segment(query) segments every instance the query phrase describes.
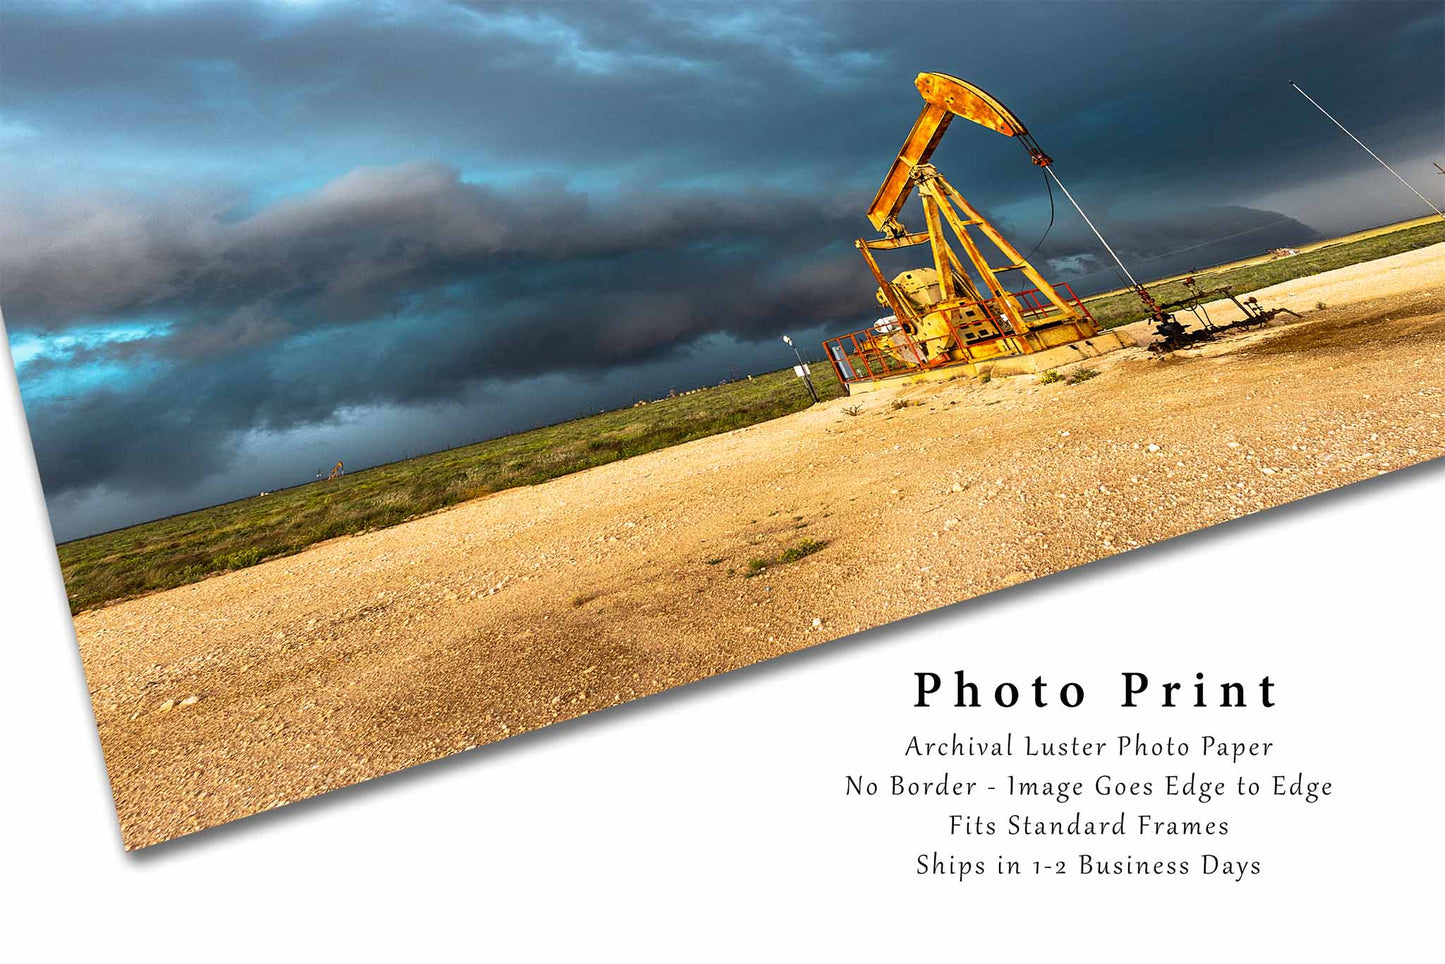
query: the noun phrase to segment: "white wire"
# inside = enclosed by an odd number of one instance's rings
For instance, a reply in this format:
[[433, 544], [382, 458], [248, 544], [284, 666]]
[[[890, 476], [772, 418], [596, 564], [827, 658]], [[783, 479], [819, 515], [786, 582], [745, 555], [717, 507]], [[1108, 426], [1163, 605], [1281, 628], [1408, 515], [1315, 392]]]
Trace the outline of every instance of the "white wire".
[[1051, 165], [1044, 168], [1046, 172], [1054, 179], [1070, 202], [1075, 208], [1121, 269], [1135, 288], [1139, 288], [1140, 286], [1114, 250], [1108, 243], [1057, 176]]
[[1388, 171], [1440, 216], [1445, 219], [1445, 214], [1377, 155], [1342, 124], [1295, 83], [1291, 80], [1290, 85], [1309, 101]]

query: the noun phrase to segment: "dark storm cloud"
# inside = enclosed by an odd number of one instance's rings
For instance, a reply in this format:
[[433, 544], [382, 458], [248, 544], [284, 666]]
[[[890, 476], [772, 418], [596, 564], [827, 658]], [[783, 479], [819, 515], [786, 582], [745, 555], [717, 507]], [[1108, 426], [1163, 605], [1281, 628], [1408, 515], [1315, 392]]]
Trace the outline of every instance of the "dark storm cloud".
[[[1313, 237], [1306, 213], [1255, 209], [1248, 200], [1368, 163], [1285, 84], [1298, 78], [1388, 155], [1414, 157], [1439, 144], [1441, 15], [1437, 4], [791, 4], [787, 5], [418, 3], [320, 4], [7, 5], [0, 113], [0, 293], [10, 333], [44, 343], [20, 368], [46, 491], [175, 489], [224, 469], [247, 433], [321, 425], [356, 407], [429, 404], [462, 397], [481, 382], [569, 373], [582, 380], [635, 363], [669, 364], [705, 336], [772, 340], [780, 330], [864, 323], [875, 313], [870, 282], [849, 242], [868, 228], [860, 213], [919, 106], [911, 77], [922, 68], [957, 72], [998, 94], [1024, 117], [1121, 253], [1152, 275]], [[949, 135], [935, 160], [1027, 250], [1048, 220], [1042, 182], [1015, 143], [974, 129]], [[1062, 205], [1038, 260], [1095, 288], [1113, 286], [1091, 237]], [[497, 425], [528, 424], [529, 399], [510, 397]], [[118, 325], [134, 328], [120, 341], [93, 334]], [[104, 370], [107, 378], [68, 384], [67, 375]]]
[[[52, 332], [74, 319], [181, 318], [151, 336], [57, 348], [21, 366], [27, 376], [101, 362], [159, 361], [171, 366], [164, 377], [31, 406], [35, 443], [47, 485], [61, 492], [101, 477], [114, 486], [136, 488], [193, 480], [215, 470], [234, 447], [233, 434], [255, 429], [280, 430], [327, 420], [343, 407], [441, 401], [486, 378], [521, 378], [551, 371], [588, 372], [649, 360], [715, 333], [768, 338], [801, 319], [851, 318], [870, 303], [870, 286], [850, 245], [838, 241], [855, 220], [830, 200], [809, 200], [765, 190], [614, 197], [603, 205], [551, 183], [505, 193], [464, 183], [445, 165], [428, 163], [352, 172], [310, 195], [276, 204], [242, 221], [227, 221], [201, 206], [195, 222], [177, 218], [174, 206], [127, 209], [112, 200], [96, 211], [12, 222], [29, 244], [8, 246], [1, 255], [8, 317]], [[160, 461], [130, 452], [139, 427], [186, 457]]]
[[1303, 152], [1286, 167], [1261, 162], [1318, 136], [1320, 121], [1285, 83], [1291, 77], [1318, 89], [1359, 122], [1361, 135], [1416, 146], [1438, 144], [1439, 9], [1437, 4], [1085, 3], [939, 5], [458, 4], [420, 2], [403, 5], [339, 4], [300, 9], [243, 3], [122, 7], [104, 15], [19, 7], [6, 13], [6, 109], [41, 128], [79, 131], [117, 153], [135, 142], [173, 147], [180, 154], [223, 150], [271, 164], [298, 142], [334, 176], [357, 166], [439, 156], [460, 167], [571, 173], [607, 169], [670, 182], [720, 176], [823, 178], [827, 187], [870, 186], [880, 153], [893, 149], [917, 99], [908, 82], [919, 69], [953, 70], [996, 92], [1020, 112], [1054, 154], [1100, 178], [1144, 178], [1177, 191], [1240, 179], [1287, 182], [1331, 167], [1340, 155]]
[[[32, 437], [46, 487], [58, 493], [93, 485], [98, 477], [115, 489], [145, 491], [163, 484], [181, 486], [198, 481], [227, 463], [242, 433], [255, 430], [278, 431], [324, 422], [342, 409], [358, 406], [434, 403], [456, 397], [466, 387], [488, 377], [514, 379], [558, 369], [587, 373], [661, 357], [697, 339], [698, 332], [762, 326], [770, 338], [819, 310], [855, 311], [870, 293], [849, 262], [817, 262], [769, 283], [742, 277], [716, 277], [706, 300], [683, 282], [623, 292], [599, 274], [593, 286], [538, 300], [524, 324], [495, 324], [468, 315], [440, 317], [423, 326], [411, 322], [375, 323], [359, 339], [344, 329], [330, 329], [299, 341], [275, 343], [203, 359], [177, 359], [164, 377], [146, 380], [121, 392], [102, 390], [30, 407]], [[91, 351], [133, 353], [144, 349], [129, 341]]]
[[[243, 347], [264, 330], [278, 335], [314, 326], [369, 321], [435, 299], [436, 289], [463, 281], [486, 282], [504, 298], [530, 298], [537, 279], [562, 269], [572, 280], [595, 274], [599, 262], [653, 258], [633, 279], [605, 269], [606, 280], [617, 286], [667, 287], [704, 259], [728, 272], [730, 262], [761, 266], [813, 253], [856, 228], [857, 217], [836, 201], [745, 188], [729, 193], [694, 191], [613, 195], [600, 203], [559, 183], [534, 183], [505, 190], [462, 182], [456, 170], [433, 161], [357, 169], [304, 196], [276, 203], [245, 219], [228, 220], [219, 206], [160, 199], [105, 197], [48, 205], [16, 201], [6, 205], [0, 262], [10, 327], [55, 329], [96, 319], [186, 313], [187, 323], [209, 329], [187, 340], [188, 352], [207, 345]], [[231, 331], [239, 338], [212, 338]]]

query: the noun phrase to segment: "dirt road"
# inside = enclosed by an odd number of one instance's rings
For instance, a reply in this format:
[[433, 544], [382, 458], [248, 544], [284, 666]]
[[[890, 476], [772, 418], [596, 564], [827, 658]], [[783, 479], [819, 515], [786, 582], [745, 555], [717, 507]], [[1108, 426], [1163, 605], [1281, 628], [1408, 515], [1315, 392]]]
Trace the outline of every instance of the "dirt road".
[[[1036, 376], [942, 385], [861, 397], [856, 417], [843, 399], [782, 419], [468, 503], [396, 528], [333, 541], [295, 556], [77, 616], [77, 631], [127, 847], [142, 846], [294, 800], [1445, 454], [1445, 244], [1257, 292], [1264, 304], [1290, 306], [1305, 318], [1159, 360], [1135, 348], [1092, 361], [1100, 375], [1082, 383], [1040, 385]], [[750, 559], [773, 559], [805, 538], [827, 543], [816, 553], [748, 575]]]

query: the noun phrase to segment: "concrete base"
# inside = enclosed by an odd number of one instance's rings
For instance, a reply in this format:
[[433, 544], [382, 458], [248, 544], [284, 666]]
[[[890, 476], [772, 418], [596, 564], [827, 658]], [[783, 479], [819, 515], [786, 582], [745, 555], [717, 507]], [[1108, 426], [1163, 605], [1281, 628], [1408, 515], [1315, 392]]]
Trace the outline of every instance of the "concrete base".
[[1087, 358], [1095, 357], [1114, 350], [1135, 345], [1135, 340], [1128, 334], [1115, 330], [1106, 330], [1092, 337], [1030, 354], [1007, 356], [976, 364], [979, 372], [999, 376], [1037, 373]]
[[1129, 333], [1115, 329], [1101, 332], [1089, 338], [1032, 353], [1005, 356], [974, 362], [959, 362], [919, 371], [899, 374], [869, 381], [849, 383], [850, 395], [916, 384], [945, 381], [987, 374], [997, 377], [1036, 373], [1137, 344]]

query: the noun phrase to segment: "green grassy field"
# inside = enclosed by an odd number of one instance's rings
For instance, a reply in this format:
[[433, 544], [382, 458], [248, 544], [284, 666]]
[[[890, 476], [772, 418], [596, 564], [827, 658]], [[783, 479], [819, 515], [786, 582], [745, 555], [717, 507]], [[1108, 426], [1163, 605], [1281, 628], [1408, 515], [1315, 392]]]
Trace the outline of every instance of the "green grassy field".
[[[207, 576], [296, 552], [329, 538], [381, 528], [482, 495], [551, 478], [775, 418], [808, 407], [807, 393], [789, 368], [748, 380], [356, 472], [336, 480], [301, 486], [62, 544], [58, 551], [73, 612], [92, 608], [116, 599], [187, 584]], [[1296, 278], [1445, 241], [1445, 223], [1435, 223], [1322, 248], [1285, 259], [1207, 274], [1207, 287], [1232, 284], [1237, 294]], [[1125, 291], [1086, 302], [1104, 327], [1114, 327], [1142, 318], [1137, 296]], [[824, 399], [843, 394], [830, 365], [815, 365], [815, 381]], [[1150, 288], [1161, 302], [1184, 296], [1186, 292], [1176, 281]]]
[[[245, 567], [269, 558], [294, 553], [329, 538], [395, 525], [407, 519], [493, 492], [529, 484], [774, 418], [809, 407], [807, 392], [790, 368], [721, 386], [348, 474], [336, 480], [312, 483], [62, 544], [58, 551], [73, 612], [91, 608], [116, 599], [193, 582], [213, 573]], [[825, 400], [844, 394], [830, 365], [813, 365], [815, 386]]]
[[[1208, 290], [1228, 285], [1239, 295], [1286, 281], [1400, 253], [1445, 241], [1445, 222], [1438, 221], [1356, 241], [1332, 245], [1278, 260], [1215, 272], [1201, 271], [1199, 278]], [[1132, 291], [1124, 291], [1084, 301], [1102, 328], [1111, 328], [1141, 320], [1145, 317], [1138, 298]], [[1180, 282], [1171, 281], [1156, 285], [1146, 284], [1151, 294], [1162, 303], [1187, 297], [1189, 292]]]

